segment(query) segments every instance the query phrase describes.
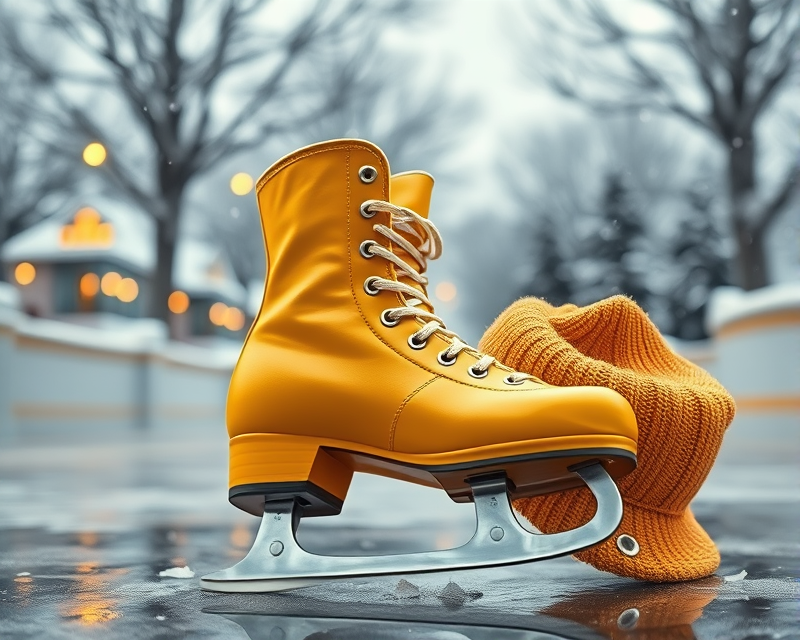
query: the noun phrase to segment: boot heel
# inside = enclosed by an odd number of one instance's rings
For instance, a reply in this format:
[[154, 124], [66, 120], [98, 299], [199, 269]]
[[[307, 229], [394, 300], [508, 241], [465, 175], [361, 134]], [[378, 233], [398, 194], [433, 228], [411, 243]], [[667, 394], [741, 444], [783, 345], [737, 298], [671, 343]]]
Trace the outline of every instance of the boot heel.
[[234, 437], [230, 441], [230, 452], [229, 501], [239, 508], [258, 516], [263, 516], [265, 501], [285, 500], [296, 498], [303, 507], [305, 516], [336, 515], [340, 512], [352, 478], [353, 470], [323, 450], [316, 439], [309, 437], [274, 434], [249, 434]]

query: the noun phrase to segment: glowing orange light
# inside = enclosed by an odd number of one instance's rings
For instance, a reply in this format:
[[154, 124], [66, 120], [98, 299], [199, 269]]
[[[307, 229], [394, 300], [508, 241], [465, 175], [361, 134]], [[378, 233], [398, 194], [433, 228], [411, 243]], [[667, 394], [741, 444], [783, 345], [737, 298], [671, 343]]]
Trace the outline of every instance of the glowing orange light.
[[16, 281], [21, 285], [25, 286], [33, 282], [36, 276], [36, 268], [30, 263], [24, 262], [17, 265], [14, 272]]
[[184, 313], [188, 310], [190, 301], [188, 295], [182, 291], [173, 291], [168, 298], [168, 307], [171, 312], [175, 314], [180, 314]]
[[230, 186], [231, 190], [235, 195], [242, 196], [247, 195], [252, 189], [254, 185], [254, 180], [249, 174], [242, 172], [233, 175], [230, 181]]
[[116, 295], [119, 300], [125, 303], [131, 302], [137, 298], [139, 290], [137, 282], [131, 278], [123, 278], [116, 287]]
[[249, 549], [253, 540], [253, 537], [250, 528], [242, 524], [236, 524], [232, 530], [229, 538], [232, 545], [239, 548], [245, 549]]
[[225, 328], [231, 331], [238, 331], [242, 329], [244, 325], [245, 319], [243, 312], [237, 308], [233, 307], [229, 307], [225, 313], [223, 321]]
[[79, 290], [82, 297], [87, 298], [92, 298], [96, 296], [100, 288], [100, 279], [97, 274], [91, 273], [86, 273], [81, 278], [79, 284]]
[[90, 166], [95, 167], [102, 165], [108, 155], [104, 145], [98, 142], [93, 142], [86, 146], [83, 152], [83, 158], [85, 163]]
[[454, 284], [449, 282], [440, 282], [435, 289], [435, 294], [438, 299], [444, 302], [449, 302], [455, 299], [457, 294], [457, 290]]
[[97, 545], [99, 538], [98, 534], [94, 532], [85, 531], [77, 533], [78, 542], [83, 546], [89, 547], [93, 547]]
[[228, 306], [221, 302], [216, 302], [210, 307], [209, 314], [209, 319], [214, 325], [223, 326], [227, 315]]
[[100, 281], [100, 288], [103, 294], [112, 297], [116, 296], [118, 286], [122, 280], [122, 276], [118, 273], [113, 271], [105, 274]]
[[77, 573], [83, 574], [87, 574], [92, 573], [96, 571], [98, 567], [98, 562], [85, 561], [87, 562], [80, 562], [76, 567]]
[[77, 246], [109, 246], [113, 244], [114, 236], [113, 224], [102, 222], [101, 214], [91, 207], [85, 207], [76, 212], [72, 223], [64, 225], [61, 230], [61, 245], [67, 248]]

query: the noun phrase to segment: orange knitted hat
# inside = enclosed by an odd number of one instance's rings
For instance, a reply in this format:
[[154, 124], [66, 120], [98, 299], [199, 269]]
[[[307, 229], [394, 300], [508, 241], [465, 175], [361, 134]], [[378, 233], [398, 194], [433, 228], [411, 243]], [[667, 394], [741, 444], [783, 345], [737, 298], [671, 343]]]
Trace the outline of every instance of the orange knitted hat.
[[[540, 299], [530, 298], [517, 301], [499, 316], [482, 337], [479, 348], [514, 369], [532, 374], [556, 386], [606, 386], [618, 392], [632, 404], [639, 425], [638, 469], [618, 482], [624, 505], [624, 516], [618, 532], [605, 542], [575, 555], [596, 568], [624, 576], [660, 582], [689, 580], [713, 574], [721, 559], [715, 545], [695, 520], [688, 506], [710, 471], [735, 410], [733, 399], [712, 376], [673, 352], [644, 312], [630, 298], [615, 296], [586, 307], [567, 305], [557, 308]], [[514, 507], [542, 532], [551, 533], [576, 527], [587, 521], [595, 511], [595, 502], [588, 489], [583, 488], [514, 502]]]

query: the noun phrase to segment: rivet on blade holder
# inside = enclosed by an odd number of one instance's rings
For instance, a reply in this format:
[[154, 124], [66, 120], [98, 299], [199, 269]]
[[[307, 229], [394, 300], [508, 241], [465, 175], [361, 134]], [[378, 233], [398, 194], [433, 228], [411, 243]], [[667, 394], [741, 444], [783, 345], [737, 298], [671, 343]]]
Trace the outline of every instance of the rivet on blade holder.
[[269, 551], [272, 555], [277, 557], [282, 553], [284, 549], [284, 544], [280, 541], [276, 540], [271, 543], [269, 547]]
[[490, 531], [490, 536], [494, 541], [499, 542], [504, 536], [504, 530], [500, 527], [493, 527]]

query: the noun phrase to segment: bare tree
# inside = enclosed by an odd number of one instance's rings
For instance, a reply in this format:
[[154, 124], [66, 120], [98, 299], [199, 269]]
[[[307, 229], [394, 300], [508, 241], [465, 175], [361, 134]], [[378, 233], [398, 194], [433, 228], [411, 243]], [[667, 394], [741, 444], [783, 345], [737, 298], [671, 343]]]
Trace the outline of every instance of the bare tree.
[[761, 122], [780, 97], [798, 93], [792, 82], [800, 69], [800, 4], [792, 0], [724, 0], [698, 4], [685, 0], [652, 0], [636, 3], [636, 12], [649, 11], [647, 29], [636, 23], [621, 6], [605, 0], [569, 0], [558, 4], [560, 20], [540, 12], [540, 5], [530, 13], [541, 27], [536, 38], [550, 50], [550, 56], [531, 56], [548, 64], [536, 69], [558, 93], [604, 112], [647, 110], [676, 116], [714, 137], [725, 152], [730, 225], [738, 247], [737, 264], [739, 284], [749, 290], [769, 284], [765, 251], [765, 232], [792, 200], [800, 169], [795, 161], [779, 170], [779, 180], [768, 181], [758, 166], [764, 155], [758, 144]]
[[[282, 139], [292, 148], [327, 139], [352, 137], [368, 139], [378, 144], [390, 160], [394, 172], [423, 169], [439, 177], [448, 174], [452, 149], [459, 147], [456, 138], [468, 131], [467, 123], [474, 114], [474, 104], [470, 100], [454, 96], [447, 81], [445, 69], [433, 70], [429, 81], [421, 82], [417, 71], [423, 63], [422, 55], [412, 51], [389, 50], [382, 41], [371, 38], [365, 42], [357, 42], [329, 53], [328, 59], [313, 65], [306, 81], [312, 93], [326, 95], [328, 110], [314, 121]], [[264, 251], [255, 204], [250, 197], [243, 199], [217, 189], [215, 193], [203, 193], [203, 203], [192, 203], [203, 208], [208, 231], [225, 246], [240, 280], [244, 283], [264, 275]], [[264, 151], [260, 149], [240, 158], [240, 166], [253, 166], [263, 170]], [[423, 15], [429, 20], [434, 12], [426, 7], [425, 11], [410, 11], [406, 18], [410, 20]]]
[[188, 205], [187, 193], [191, 184], [223, 160], [265, 144], [271, 138], [313, 121], [332, 108], [325, 95], [308, 93], [307, 66], [317, 64], [352, 38], [375, 38], [389, 17], [403, 14], [410, 6], [409, 0], [394, 0], [376, 6], [360, 0], [281, 3], [271, 0], [212, 0], [191, 3], [181, 0], [145, 4], [134, 0], [66, 0], [49, 4], [43, 24], [49, 38], [64, 33], [72, 40], [72, 51], [58, 59], [41, 54], [41, 46], [26, 37], [29, 31], [6, 24], [3, 35], [12, 46], [18, 61], [38, 77], [52, 82], [52, 99], [47, 115], [65, 128], [76, 128], [88, 138], [102, 141], [109, 149], [109, 158], [103, 168], [119, 190], [155, 218], [157, 267], [153, 287], [149, 315], [166, 320], [168, 316], [167, 299], [172, 289], [172, 267], [180, 223]]
[[[74, 185], [77, 173], [74, 164], [54, 153], [52, 149], [38, 139], [37, 123], [28, 104], [13, 97], [23, 97], [27, 101], [33, 100], [43, 90], [28, 73], [12, 64], [4, 47], [0, 46], [0, 87], [5, 87], [0, 93], [0, 247], [10, 238], [35, 220], [52, 212], [47, 202]], [[0, 269], [0, 281], [5, 273]]]
[[[677, 336], [702, 338], [702, 322], [709, 286], [727, 282], [726, 271], [719, 268], [731, 259], [726, 243], [719, 235], [719, 157], [709, 158], [699, 136], [686, 136], [686, 125], [649, 113], [631, 115], [574, 117], [560, 122], [557, 127], [533, 124], [529, 133], [516, 136], [510, 143], [515, 160], [504, 167], [511, 209], [520, 212], [511, 252], [521, 257], [510, 271], [504, 305], [515, 295], [535, 295], [556, 303], [570, 302], [585, 304], [619, 292], [633, 297], [648, 310], [661, 329]], [[499, 289], [489, 278], [485, 286]]]
[[467, 130], [466, 124], [475, 115], [475, 105], [473, 101], [452, 96], [443, 69], [427, 83], [420, 81], [417, 71], [424, 62], [419, 54], [388, 52], [368, 41], [363, 47], [348, 58], [341, 56], [337, 63], [317, 74], [316, 79], [322, 92], [329, 97], [332, 109], [304, 132], [305, 143], [318, 138], [357, 137], [375, 141], [386, 153], [395, 172], [418, 169], [426, 170], [440, 176], [448, 171], [442, 160], [457, 145], [455, 139]]

